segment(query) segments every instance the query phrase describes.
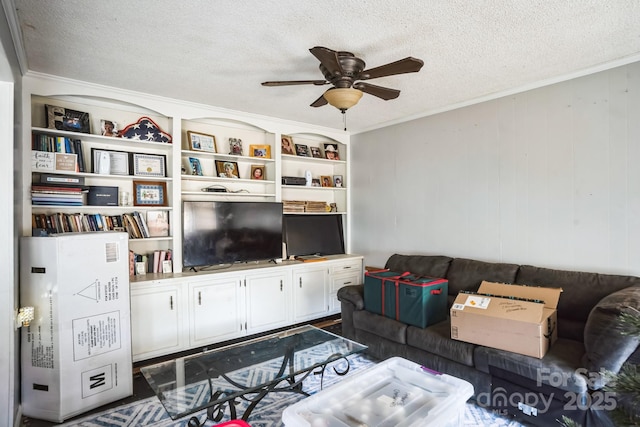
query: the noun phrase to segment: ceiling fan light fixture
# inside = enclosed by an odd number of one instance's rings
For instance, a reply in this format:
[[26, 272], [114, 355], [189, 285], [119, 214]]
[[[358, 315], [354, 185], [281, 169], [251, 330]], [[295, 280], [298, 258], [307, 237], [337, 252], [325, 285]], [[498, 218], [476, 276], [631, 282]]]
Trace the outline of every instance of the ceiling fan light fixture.
[[351, 88], [331, 88], [324, 93], [324, 97], [328, 103], [343, 112], [357, 104], [363, 95], [363, 92], [357, 89]]

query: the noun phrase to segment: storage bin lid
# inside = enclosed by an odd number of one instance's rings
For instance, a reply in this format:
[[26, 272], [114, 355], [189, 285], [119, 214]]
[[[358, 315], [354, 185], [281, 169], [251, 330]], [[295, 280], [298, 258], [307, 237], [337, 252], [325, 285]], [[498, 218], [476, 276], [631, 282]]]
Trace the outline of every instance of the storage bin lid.
[[400, 427], [434, 425], [444, 426], [450, 418], [458, 416], [460, 410], [464, 411], [465, 403], [473, 394], [473, 386], [468, 382], [445, 374], [441, 374], [399, 357], [393, 357], [362, 371], [285, 409], [282, 418], [286, 427], [320, 426], [325, 427], [352, 427], [365, 425], [369, 427]]

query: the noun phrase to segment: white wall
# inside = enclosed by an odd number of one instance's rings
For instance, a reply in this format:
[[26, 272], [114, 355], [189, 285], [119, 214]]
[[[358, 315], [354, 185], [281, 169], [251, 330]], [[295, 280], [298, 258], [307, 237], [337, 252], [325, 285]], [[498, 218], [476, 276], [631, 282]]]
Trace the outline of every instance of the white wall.
[[358, 135], [352, 136], [352, 252], [363, 254], [368, 265], [382, 265], [391, 254], [436, 254], [577, 270], [640, 275], [640, 62], [607, 71]]

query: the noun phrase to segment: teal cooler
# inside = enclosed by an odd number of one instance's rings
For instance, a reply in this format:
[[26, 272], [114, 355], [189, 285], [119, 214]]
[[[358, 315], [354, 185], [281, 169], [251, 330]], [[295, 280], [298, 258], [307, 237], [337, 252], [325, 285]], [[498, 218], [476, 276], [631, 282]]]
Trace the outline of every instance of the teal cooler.
[[396, 294], [395, 285], [401, 277], [409, 275], [411, 273], [400, 273], [387, 270], [381, 270], [373, 272], [365, 272], [364, 289], [364, 305], [366, 310], [378, 314], [387, 315], [391, 309], [395, 315], [395, 298]]
[[405, 323], [423, 328], [429, 325], [437, 323], [446, 319], [448, 314], [447, 303], [448, 297], [448, 281], [445, 279], [428, 277], [410, 276], [404, 276], [398, 283], [395, 297], [396, 307], [392, 315], [390, 311], [388, 317], [392, 317]]

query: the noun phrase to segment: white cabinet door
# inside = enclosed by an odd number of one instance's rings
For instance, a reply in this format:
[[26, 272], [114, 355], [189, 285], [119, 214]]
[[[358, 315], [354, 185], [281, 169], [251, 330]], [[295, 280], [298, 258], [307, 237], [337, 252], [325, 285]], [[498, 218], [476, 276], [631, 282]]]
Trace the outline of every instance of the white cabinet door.
[[286, 326], [290, 323], [290, 318], [288, 304], [290, 289], [290, 275], [285, 271], [279, 271], [268, 274], [250, 275], [246, 277], [247, 333], [251, 334], [281, 327]]
[[326, 265], [318, 267], [303, 267], [294, 269], [293, 276], [294, 314], [294, 323], [321, 317], [326, 316], [328, 312], [327, 297], [327, 283], [328, 273]]
[[238, 276], [234, 276], [224, 279], [189, 282], [189, 310], [190, 332], [189, 344], [192, 347], [214, 343], [237, 337], [243, 334], [241, 322], [243, 316], [242, 307], [243, 297], [242, 278]]
[[173, 285], [159, 285], [151, 288], [131, 289], [131, 336], [133, 360], [138, 361], [183, 350], [181, 339], [183, 332], [183, 316], [181, 287]]

